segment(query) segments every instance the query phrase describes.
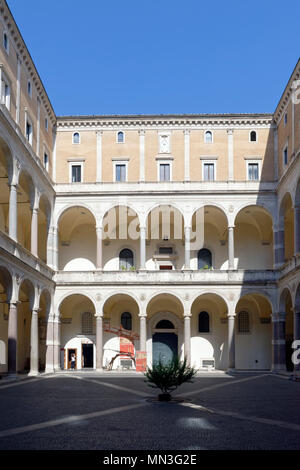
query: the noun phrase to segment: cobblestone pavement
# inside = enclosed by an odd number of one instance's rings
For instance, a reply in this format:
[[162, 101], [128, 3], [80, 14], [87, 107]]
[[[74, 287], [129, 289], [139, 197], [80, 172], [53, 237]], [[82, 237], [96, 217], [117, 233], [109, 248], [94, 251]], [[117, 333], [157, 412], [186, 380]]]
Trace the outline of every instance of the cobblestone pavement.
[[76, 372], [68, 374], [45, 375], [37, 378], [25, 378], [21, 380], [0, 380], [0, 450], [66, 450], [180, 450], [251, 449], [300, 450], [300, 383], [271, 374], [204, 374], [196, 378], [193, 383], [184, 385], [173, 395], [184, 398], [183, 402], [160, 403], [146, 399], [157, 395], [156, 391], [146, 385], [142, 375], [112, 375], [80, 374]]

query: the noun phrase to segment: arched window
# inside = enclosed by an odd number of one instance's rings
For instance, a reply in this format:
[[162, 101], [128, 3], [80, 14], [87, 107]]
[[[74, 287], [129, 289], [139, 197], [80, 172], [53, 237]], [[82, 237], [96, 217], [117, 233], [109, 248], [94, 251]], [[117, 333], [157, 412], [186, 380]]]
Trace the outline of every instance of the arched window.
[[132, 315], [128, 312], [123, 312], [121, 316], [121, 325], [124, 329], [132, 331]]
[[125, 269], [129, 269], [134, 266], [134, 261], [133, 252], [129, 249], [124, 249], [120, 252], [119, 257], [119, 265], [120, 269], [124, 270]]
[[207, 249], [202, 249], [198, 251], [198, 269], [210, 269], [212, 266], [212, 256], [211, 252]]
[[201, 333], [206, 333], [210, 331], [209, 324], [209, 314], [205, 311], [203, 311], [199, 313], [198, 320], [198, 331]]
[[159, 321], [156, 326], [156, 329], [174, 329], [174, 326], [172, 322], [168, 320], [164, 319], [164, 320]]
[[124, 141], [124, 132], [120, 131], [117, 133], [117, 142], [119, 143], [123, 143]]
[[211, 143], [212, 141], [212, 132], [210, 131], [206, 131], [205, 134], [205, 142], [207, 143]]
[[256, 131], [251, 131], [250, 134], [250, 141], [252, 142], [256, 142], [257, 140], [257, 136]]
[[80, 142], [80, 134], [77, 132], [73, 134], [73, 143], [75, 144], [79, 144]]
[[244, 311], [243, 311], [238, 314], [238, 332], [241, 333], [249, 333], [250, 331], [250, 323], [249, 316], [248, 312]]
[[88, 312], [84, 312], [83, 314], [82, 312], [82, 334], [87, 334], [85, 335], [93, 334], [93, 317], [92, 313]]

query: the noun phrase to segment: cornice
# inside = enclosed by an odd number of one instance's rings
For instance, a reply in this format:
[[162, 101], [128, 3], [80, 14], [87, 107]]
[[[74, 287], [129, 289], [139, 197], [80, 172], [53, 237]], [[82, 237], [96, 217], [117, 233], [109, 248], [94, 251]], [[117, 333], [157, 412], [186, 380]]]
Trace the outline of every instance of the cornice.
[[166, 127], [181, 128], [186, 130], [186, 128], [215, 126], [216, 127], [238, 127], [247, 126], [251, 127], [264, 126], [271, 126], [273, 123], [273, 114], [192, 114], [170, 115], [131, 115], [75, 116], [65, 116], [57, 117], [57, 131], [65, 130], [82, 129], [90, 130], [127, 128], [162, 128]]
[[10, 36], [14, 41], [17, 53], [20, 59], [26, 66], [31, 79], [35, 86], [39, 94], [39, 96], [45, 107], [49, 115], [51, 121], [54, 126], [56, 123], [56, 118], [54, 110], [51, 103], [41, 79], [36, 68], [32, 58], [29, 52], [18, 27], [10, 10], [5, 0], [0, 0], [0, 12], [2, 16]]
[[281, 97], [274, 113], [274, 119], [276, 123], [277, 124], [280, 120], [291, 97], [293, 89], [292, 86], [294, 80], [299, 80], [300, 78], [300, 57], [292, 73]]

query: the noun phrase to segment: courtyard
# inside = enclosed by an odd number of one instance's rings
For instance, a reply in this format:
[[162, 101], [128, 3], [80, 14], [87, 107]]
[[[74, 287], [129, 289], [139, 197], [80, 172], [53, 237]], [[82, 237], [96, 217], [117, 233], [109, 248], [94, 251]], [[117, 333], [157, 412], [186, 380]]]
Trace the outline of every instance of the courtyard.
[[158, 394], [145, 383], [143, 375], [135, 373], [107, 373], [103, 374], [70, 372], [44, 375], [35, 378], [21, 377], [16, 380], [4, 379], [0, 381], [0, 450], [191, 450], [298, 450], [300, 446], [300, 383], [290, 380], [289, 376], [280, 376], [269, 373], [239, 373], [231, 374], [212, 372], [198, 374], [192, 384], [185, 384], [174, 393], [174, 397], [185, 399], [181, 402], [161, 403], [151, 400]]

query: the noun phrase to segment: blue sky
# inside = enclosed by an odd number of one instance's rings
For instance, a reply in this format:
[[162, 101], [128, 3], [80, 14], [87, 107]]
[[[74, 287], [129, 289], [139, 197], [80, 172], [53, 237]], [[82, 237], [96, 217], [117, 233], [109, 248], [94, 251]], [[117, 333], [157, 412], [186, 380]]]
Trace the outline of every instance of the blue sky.
[[7, 0], [9, 5], [41, 77], [57, 115], [205, 113], [273, 112], [300, 54], [299, 26], [300, 2], [296, 0], [285, 2], [265, 0], [247, 2], [232, 0], [224, 1], [180, 0], [108, 0], [52, 0], [46, 3], [39, 0]]

